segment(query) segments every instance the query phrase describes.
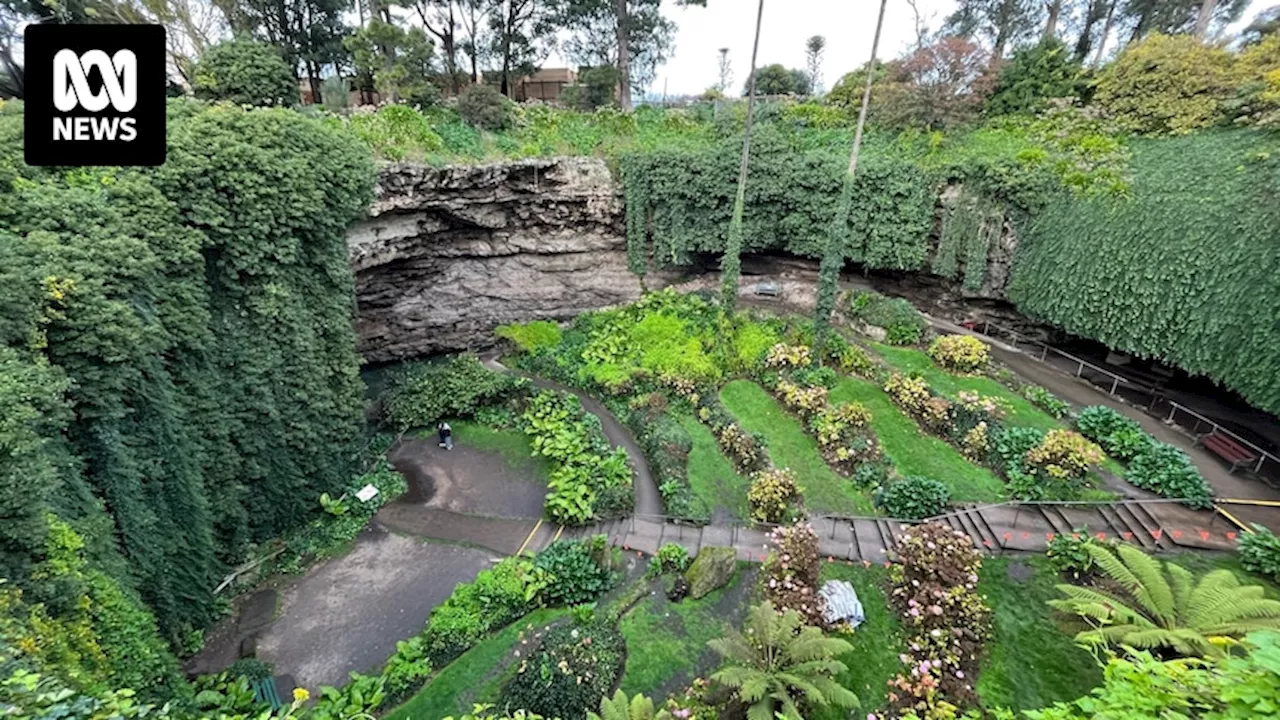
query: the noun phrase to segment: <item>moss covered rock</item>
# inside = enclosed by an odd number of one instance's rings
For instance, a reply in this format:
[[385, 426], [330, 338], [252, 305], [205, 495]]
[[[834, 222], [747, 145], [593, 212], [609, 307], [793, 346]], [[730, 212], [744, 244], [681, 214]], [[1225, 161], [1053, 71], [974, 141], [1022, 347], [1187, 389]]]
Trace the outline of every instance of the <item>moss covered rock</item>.
[[732, 578], [736, 570], [736, 551], [730, 547], [703, 547], [685, 574], [689, 584], [689, 596], [694, 599], [701, 598], [716, 589], [725, 586]]

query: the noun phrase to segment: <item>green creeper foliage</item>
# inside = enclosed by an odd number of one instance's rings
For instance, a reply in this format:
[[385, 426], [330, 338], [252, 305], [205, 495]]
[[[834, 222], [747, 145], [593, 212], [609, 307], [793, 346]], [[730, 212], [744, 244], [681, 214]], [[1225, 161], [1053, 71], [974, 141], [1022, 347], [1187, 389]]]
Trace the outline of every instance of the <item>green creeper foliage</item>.
[[[750, 163], [743, 218], [743, 252], [782, 251], [813, 258], [821, 257], [838, 215], [843, 214], [850, 239], [843, 251], [844, 258], [873, 268], [916, 269], [925, 264], [935, 198], [930, 176], [915, 164], [896, 155], [892, 147], [868, 141], [863, 151], [848, 213], [837, 213], [848, 159], [841, 145], [808, 146], [800, 135], [767, 123], [753, 130]], [[707, 148], [669, 147], [623, 154], [621, 162], [628, 187], [628, 241], [632, 258], [648, 257], [648, 248], [637, 250], [636, 245], [652, 239], [652, 257], [659, 266], [687, 264], [694, 253], [724, 251], [733, 212], [741, 136], [729, 136]], [[847, 131], [839, 131], [847, 143]]]
[[909, 476], [904, 478], [890, 482], [884, 490], [880, 500], [885, 512], [889, 517], [901, 520], [920, 520], [941, 514], [945, 510], [950, 498], [950, 490], [943, 482], [934, 479], [915, 476]]
[[511, 120], [511, 111], [508, 100], [490, 85], [480, 84], [468, 86], [458, 97], [458, 110], [465, 122], [478, 129], [494, 131], [507, 127]]
[[1117, 59], [1100, 72], [1096, 81], [1095, 102], [1113, 115], [1120, 126], [1129, 131], [1149, 135], [1183, 134], [1216, 124], [1222, 116], [1224, 101], [1234, 93], [1233, 58], [1226, 50], [1205, 44], [1190, 35], [1169, 36], [1154, 34], [1141, 41], [1127, 46]]
[[247, 39], [237, 39], [220, 43], [205, 50], [193, 68], [192, 88], [196, 98], [246, 105], [264, 106], [297, 104], [299, 96], [297, 80], [274, 46]]
[[1029, 222], [1020, 238], [1008, 294], [1022, 312], [1076, 334], [1095, 339], [1115, 349], [1171, 362], [1194, 374], [1206, 375], [1243, 395], [1258, 408], [1280, 412], [1280, 327], [1273, 320], [1280, 315], [1280, 254], [1276, 251], [1275, 228], [1280, 226], [1280, 155], [1275, 136], [1240, 130], [1134, 143], [1132, 198], [1059, 197]]
[[[345, 228], [371, 197], [372, 163], [358, 141], [323, 122], [304, 119], [293, 111], [176, 101], [170, 106], [168, 162], [160, 168], [47, 170], [21, 164], [21, 113], [0, 112], [0, 225], [0, 282], [6, 289], [0, 304], [0, 445], [6, 450], [0, 487], [17, 489], [37, 481], [44, 490], [27, 493], [25, 506], [0, 492], [6, 571], [56, 622], [71, 623], [78, 593], [97, 603], [90, 639], [125, 653], [121, 666], [137, 672], [136, 690], [169, 681], [170, 673], [138, 663], [172, 661], [162, 644], [144, 650], [110, 634], [127, 630], [138, 642], [155, 636], [153, 621], [173, 640], [213, 619], [213, 591], [225, 564], [241, 559], [249, 543], [270, 538], [320, 512], [314, 498], [349, 479], [349, 461], [361, 420], [362, 398], [353, 327], [353, 283], [345, 243]], [[45, 554], [31, 551], [44, 532], [34, 519], [52, 511], [45, 529], [68, 526], [86, 542], [75, 553], [85, 564], [79, 580], [31, 565]], [[108, 613], [104, 582], [117, 583]], [[156, 617], [139, 607], [134, 588]]]

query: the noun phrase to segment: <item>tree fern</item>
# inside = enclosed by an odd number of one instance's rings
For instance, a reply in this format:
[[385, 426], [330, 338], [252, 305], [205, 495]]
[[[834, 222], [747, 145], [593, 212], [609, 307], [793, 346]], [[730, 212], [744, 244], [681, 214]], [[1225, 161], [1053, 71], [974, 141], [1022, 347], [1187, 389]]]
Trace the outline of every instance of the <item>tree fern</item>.
[[601, 700], [601, 714], [588, 713], [588, 720], [672, 720], [672, 716], [665, 709], [655, 712], [654, 702], [649, 698], [639, 693], [629, 698], [620, 688], [615, 693], [612, 698], [606, 697]]
[[748, 705], [748, 720], [772, 720], [776, 717], [797, 720], [801, 718], [800, 705], [856, 707], [859, 701], [854, 694], [834, 681], [833, 677], [848, 668], [834, 658], [853, 649], [846, 641], [825, 637], [818, 628], [804, 625], [802, 617], [794, 609], [779, 613], [770, 602], [753, 607], [746, 622], [747, 633], [732, 631], [725, 637], [711, 640], [708, 645], [726, 660], [726, 666], [712, 675], [713, 679], [733, 689], [743, 703]]
[[1280, 601], [1267, 599], [1261, 586], [1242, 586], [1230, 570], [1214, 570], [1196, 582], [1190, 571], [1171, 563], [1163, 564], [1132, 546], [1122, 545], [1114, 552], [1102, 547], [1088, 546], [1088, 551], [1102, 574], [1123, 588], [1126, 599], [1097, 588], [1066, 585], [1057, 586], [1066, 598], [1048, 602], [1053, 608], [1080, 616], [1092, 628], [1077, 634], [1077, 641], [1093, 644], [1124, 645], [1146, 649], [1169, 648], [1182, 655], [1216, 655], [1247, 633], [1261, 629], [1280, 629]]

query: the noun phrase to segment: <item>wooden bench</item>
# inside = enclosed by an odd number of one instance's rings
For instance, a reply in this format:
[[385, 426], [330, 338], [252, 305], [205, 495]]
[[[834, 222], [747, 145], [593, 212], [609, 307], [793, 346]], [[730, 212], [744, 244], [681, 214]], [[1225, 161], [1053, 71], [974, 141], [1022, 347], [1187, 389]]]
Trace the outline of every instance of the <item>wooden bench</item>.
[[776, 297], [780, 295], [780, 288], [778, 284], [774, 282], [761, 282], [754, 285], [754, 294], [761, 296], [765, 296]]
[[255, 702], [269, 704], [272, 710], [275, 711], [282, 707], [283, 703], [278, 693], [274, 677], [269, 677], [252, 682]]
[[1215, 431], [1200, 437], [1197, 442], [1219, 456], [1230, 464], [1230, 472], [1234, 472], [1240, 466], [1249, 464], [1257, 459], [1257, 455], [1247, 448], [1238, 443], [1226, 435]]

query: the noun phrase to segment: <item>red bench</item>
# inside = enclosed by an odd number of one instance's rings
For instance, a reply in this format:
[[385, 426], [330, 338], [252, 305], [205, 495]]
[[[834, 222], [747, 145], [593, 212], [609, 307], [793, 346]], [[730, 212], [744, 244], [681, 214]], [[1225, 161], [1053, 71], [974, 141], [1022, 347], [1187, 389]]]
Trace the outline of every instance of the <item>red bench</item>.
[[1257, 459], [1257, 455], [1250, 450], [1236, 442], [1224, 434], [1215, 431], [1199, 438], [1198, 443], [1221, 457], [1230, 464], [1232, 474], [1238, 467], [1251, 463]]

